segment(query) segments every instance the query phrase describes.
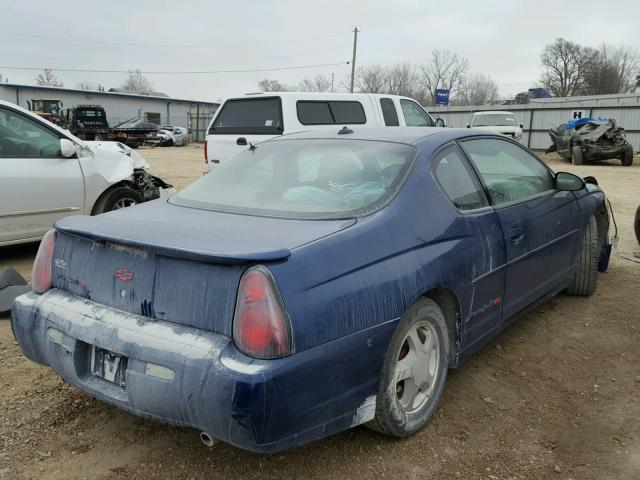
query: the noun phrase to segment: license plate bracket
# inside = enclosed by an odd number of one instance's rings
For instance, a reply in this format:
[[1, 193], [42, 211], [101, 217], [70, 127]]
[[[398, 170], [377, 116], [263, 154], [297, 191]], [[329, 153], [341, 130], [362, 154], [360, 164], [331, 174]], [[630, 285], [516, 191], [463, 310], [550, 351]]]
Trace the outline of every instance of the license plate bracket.
[[92, 345], [90, 359], [92, 375], [125, 388], [125, 373], [127, 368], [128, 358], [98, 347]]

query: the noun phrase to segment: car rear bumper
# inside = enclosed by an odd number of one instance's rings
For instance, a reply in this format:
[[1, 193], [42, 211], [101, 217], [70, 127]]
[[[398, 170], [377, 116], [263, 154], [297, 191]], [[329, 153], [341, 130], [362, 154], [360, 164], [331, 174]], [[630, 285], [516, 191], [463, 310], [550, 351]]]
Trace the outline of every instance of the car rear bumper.
[[[42, 296], [30, 292], [17, 298], [12, 311], [12, 327], [16, 338], [26, 356], [32, 360], [51, 367], [66, 381], [95, 397], [138, 415], [174, 425], [197, 428], [213, 437], [246, 449], [261, 452], [274, 452], [340, 431], [372, 419], [375, 412], [375, 396], [379, 371], [389, 339], [396, 325], [393, 321], [282, 359], [264, 361], [252, 359], [239, 353], [228, 337], [199, 329], [156, 320], [107, 307], [53, 288]], [[92, 346], [108, 350], [128, 359], [124, 387], [92, 375], [90, 366]]]

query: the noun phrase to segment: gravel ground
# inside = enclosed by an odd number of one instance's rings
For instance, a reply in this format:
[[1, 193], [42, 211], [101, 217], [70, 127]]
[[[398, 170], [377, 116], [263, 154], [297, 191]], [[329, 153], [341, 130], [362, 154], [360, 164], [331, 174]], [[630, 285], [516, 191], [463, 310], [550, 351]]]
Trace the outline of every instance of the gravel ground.
[[[620, 244], [613, 254], [609, 273], [600, 274], [597, 292], [590, 298], [558, 296], [521, 319], [460, 368], [450, 372], [444, 395], [430, 424], [415, 436], [402, 440], [392, 440], [361, 427], [281, 454], [264, 456], [248, 453], [219, 442], [210, 449], [201, 444], [194, 430], [168, 427], [132, 416], [100, 402], [61, 382], [51, 370], [24, 359], [13, 339], [8, 319], [0, 317], [0, 478], [49, 479], [156, 479], [322, 478], [553, 479], [640, 479], [640, 265], [634, 255], [639, 249], [632, 232], [632, 217], [640, 201], [640, 157], [632, 168], [623, 168], [616, 162], [575, 167], [552, 154], [543, 157], [555, 169], [596, 176], [612, 201], [620, 231]], [[141, 149], [155, 173], [181, 188], [202, 175], [204, 164], [200, 145], [181, 148]], [[14, 266], [28, 277], [36, 249], [35, 245], [0, 249], [0, 263]]]

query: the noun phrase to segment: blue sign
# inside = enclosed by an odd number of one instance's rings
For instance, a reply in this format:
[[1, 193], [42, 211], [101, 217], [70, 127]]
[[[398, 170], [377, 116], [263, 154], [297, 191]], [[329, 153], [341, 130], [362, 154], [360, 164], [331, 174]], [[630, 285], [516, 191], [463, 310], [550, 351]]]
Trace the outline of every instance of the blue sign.
[[447, 89], [436, 89], [435, 92], [435, 103], [436, 105], [440, 105], [447, 106], [449, 101], [449, 90]]

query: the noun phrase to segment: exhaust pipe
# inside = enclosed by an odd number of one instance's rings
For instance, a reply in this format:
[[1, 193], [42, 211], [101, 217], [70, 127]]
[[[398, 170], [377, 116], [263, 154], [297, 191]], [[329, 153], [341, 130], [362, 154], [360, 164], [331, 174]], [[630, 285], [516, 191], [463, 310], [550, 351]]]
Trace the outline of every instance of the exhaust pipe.
[[199, 436], [204, 445], [208, 447], [212, 447], [216, 442], [209, 434], [205, 432], [201, 432]]

